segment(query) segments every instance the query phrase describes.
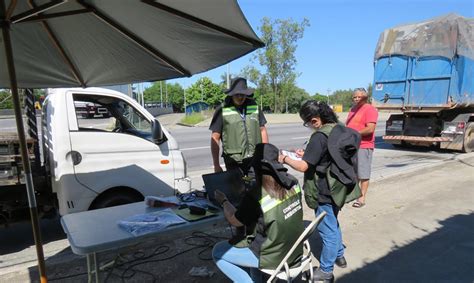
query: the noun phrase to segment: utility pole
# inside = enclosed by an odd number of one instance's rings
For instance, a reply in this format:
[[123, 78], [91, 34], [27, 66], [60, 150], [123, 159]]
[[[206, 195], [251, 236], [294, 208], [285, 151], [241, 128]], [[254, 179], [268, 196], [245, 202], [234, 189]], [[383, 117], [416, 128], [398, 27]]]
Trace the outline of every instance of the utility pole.
[[160, 106], [162, 109], [163, 105], [163, 96], [162, 85], [162, 81], [160, 81]]
[[186, 95], [184, 87], [183, 89], [183, 93], [184, 107], [184, 112], [186, 115]]
[[227, 89], [230, 89], [230, 65], [228, 62], [227, 66], [227, 70], [226, 79]]
[[165, 106], [166, 107], [168, 107], [168, 99], [167, 84], [165, 80], [165, 98], [166, 96], [165, 103], [166, 101]]
[[329, 95], [331, 91], [331, 89], [327, 89], [327, 103], [329, 106]]

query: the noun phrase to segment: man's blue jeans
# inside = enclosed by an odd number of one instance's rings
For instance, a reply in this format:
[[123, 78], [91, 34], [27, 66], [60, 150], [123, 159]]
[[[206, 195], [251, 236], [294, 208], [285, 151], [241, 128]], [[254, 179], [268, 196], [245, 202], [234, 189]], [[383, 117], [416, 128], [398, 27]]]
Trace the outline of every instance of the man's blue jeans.
[[[234, 282], [240, 282], [244, 283], [249, 282], [256, 282], [260, 283], [262, 280], [262, 273], [258, 268], [259, 264], [259, 260], [249, 248], [237, 248], [228, 243], [228, 241], [223, 241], [216, 244], [213, 249], [212, 254], [214, 261], [220, 270], [230, 279]], [[250, 268], [250, 274], [243, 269], [246, 267]]]
[[324, 211], [328, 214], [323, 218], [322, 222], [318, 226], [318, 230], [323, 242], [320, 260], [320, 269], [325, 272], [333, 272], [335, 260], [343, 256], [344, 254], [344, 248], [342, 242], [342, 235], [337, 218], [338, 213], [339, 211], [337, 207], [330, 204], [319, 204], [315, 214], [318, 215]]

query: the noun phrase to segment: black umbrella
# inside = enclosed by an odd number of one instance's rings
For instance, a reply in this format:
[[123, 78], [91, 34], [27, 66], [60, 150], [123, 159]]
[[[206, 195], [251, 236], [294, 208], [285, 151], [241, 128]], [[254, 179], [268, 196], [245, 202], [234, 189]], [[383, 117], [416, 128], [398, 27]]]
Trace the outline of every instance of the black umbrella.
[[0, 69], [0, 87], [11, 88], [29, 201], [41, 280], [46, 281], [44, 262], [33, 183], [28, 156], [17, 88], [33, 88], [112, 85], [143, 81], [153, 81], [188, 76], [211, 69], [229, 62], [263, 46], [246, 20], [235, 0], [204, 0], [196, 1], [174, 0], [78, 0], [74, 1], [60, 0], [0, 0], [0, 12], [2, 35], [0, 39], [4, 48], [0, 50], [0, 64], [7, 67]]

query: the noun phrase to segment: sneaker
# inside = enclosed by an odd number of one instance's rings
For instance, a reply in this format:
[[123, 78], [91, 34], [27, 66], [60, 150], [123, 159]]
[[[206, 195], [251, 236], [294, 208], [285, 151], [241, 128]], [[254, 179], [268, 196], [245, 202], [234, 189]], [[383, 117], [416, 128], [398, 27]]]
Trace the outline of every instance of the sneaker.
[[332, 272], [325, 272], [318, 268], [315, 268], [313, 274], [313, 282], [321, 282], [330, 283], [334, 282], [334, 276]]
[[336, 259], [335, 262], [336, 265], [341, 268], [345, 268], [347, 267], [347, 263], [345, 257], [343, 256], [341, 257]]

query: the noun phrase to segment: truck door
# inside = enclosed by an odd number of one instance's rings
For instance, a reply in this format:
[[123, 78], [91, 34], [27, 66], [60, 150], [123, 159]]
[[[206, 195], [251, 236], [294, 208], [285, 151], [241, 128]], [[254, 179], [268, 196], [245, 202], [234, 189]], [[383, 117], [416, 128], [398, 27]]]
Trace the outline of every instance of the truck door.
[[407, 96], [409, 89], [408, 82], [409, 58], [404, 56], [396, 56], [392, 57], [383, 57], [375, 61], [373, 93], [373, 97], [377, 103], [395, 106], [400, 106], [407, 102]]
[[98, 193], [111, 188], [131, 188], [137, 190], [143, 195], [174, 195], [174, 174], [172, 157], [166, 142], [158, 145], [151, 140], [152, 122], [134, 105], [125, 100], [115, 97], [73, 94], [70, 98], [76, 101], [90, 102], [109, 111], [111, 117], [107, 118], [101, 117], [87, 118], [79, 116], [70, 124], [71, 158], [74, 165], [74, 171], [77, 181], [88, 188]]
[[439, 106], [444, 105], [448, 102], [451, 76], [452, 69], [451, 60], [439, 57], [424, 57], [416, 59], [413, 59], [412, 68], [412, 74], [410, 78], [410, 85], [409, 105], [422, 105]]

